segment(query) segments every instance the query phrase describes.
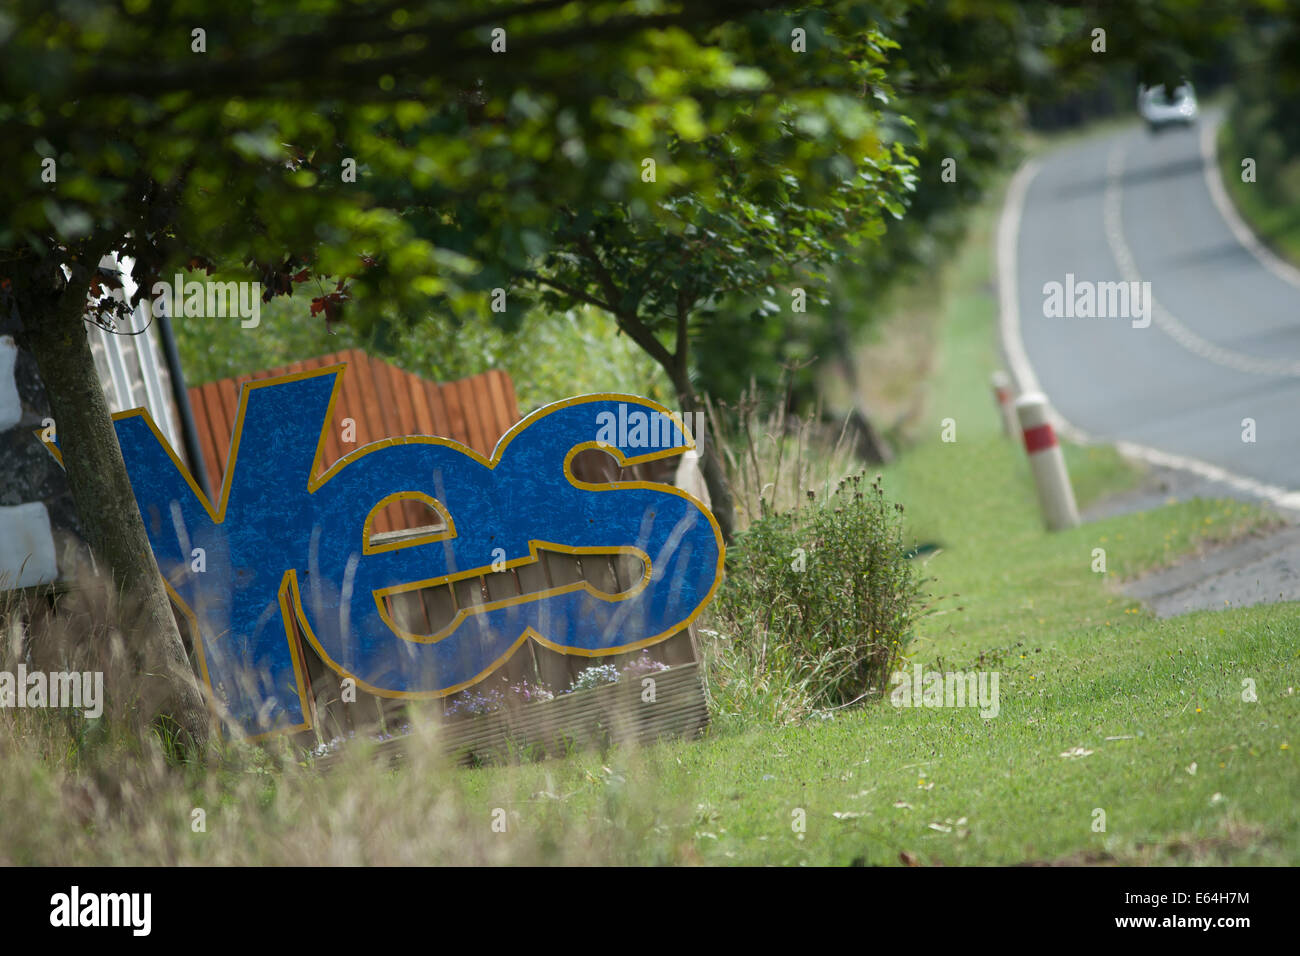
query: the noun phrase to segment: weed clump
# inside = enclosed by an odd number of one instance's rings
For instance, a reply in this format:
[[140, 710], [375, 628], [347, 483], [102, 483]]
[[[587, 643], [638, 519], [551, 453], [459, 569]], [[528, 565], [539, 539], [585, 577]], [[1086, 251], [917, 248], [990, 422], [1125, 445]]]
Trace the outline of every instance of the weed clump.
[[756, 708], [783, 722], [812, 712], [845, 706], [880, 693], [911, 638], [916, 621], [924, 610], [921, 576], [903, 541], [902, 505], [887, 501], [879, 477], [866, 485], [861, 474], [843, 479], [822, 497], [810, 490], [798, 507], [778, 512], [765, 508], [763, 515], [740, 534], [728, 553], [727, 577], [718, 597], [714, 618], [717, 628], [710, 648], [711, 690], [721, 712], [750, 713]]

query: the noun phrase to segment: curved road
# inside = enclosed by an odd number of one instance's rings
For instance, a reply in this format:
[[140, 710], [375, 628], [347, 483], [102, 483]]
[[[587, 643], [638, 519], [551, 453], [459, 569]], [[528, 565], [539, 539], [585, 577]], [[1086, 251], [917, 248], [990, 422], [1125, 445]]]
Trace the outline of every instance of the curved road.
[[[1004, 344], [1020, 388], [1044, 390], [1064, 422], [1094, 438], [1119, 441], [1149, 460], [1185, 466], [1293, 508], [1300, 499], [1300, 273], [1246, 246], [1254, 241], [1230, 209], [1224, 209], [1221, 184], [1206, 177], [1214, 115], [1206, 115], [1194, 128], [1151, 135], [1140, 125], [1079, 140], [1022, 169], [1011, 187], [999, 234]], [[1044, 286], [1052, 281], [1065, 285], [1069, 273], [1076, 283], [1146, 282], [1153, 300], [1148, 323], [1132, 301], [1127, 316], [1087, 318], [1049, 317]], [[1255, 442], [1243, 442], [1243, 418], [1255, 420]]]

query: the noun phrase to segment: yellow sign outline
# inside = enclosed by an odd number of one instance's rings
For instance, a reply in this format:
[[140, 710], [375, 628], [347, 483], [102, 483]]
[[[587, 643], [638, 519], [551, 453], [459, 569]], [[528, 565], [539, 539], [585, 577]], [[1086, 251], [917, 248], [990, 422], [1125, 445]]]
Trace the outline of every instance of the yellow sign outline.
[[[684, 437], [685, 444], [634, 456], [624, 456], [616, 446], [594, 440], [574, 446], [565, 457], [564, 476], [574, 488], [595, 491], [623, 488], [640, 488], [678, 496], [696, 506], [708, 520], [718, 542], [718, 556], [712, 585], [693, 613], [671, 629], [648, 638], [615, 647], [590, 650], [554, 644], [530, 626], [497, 659], [470, 680], [438, 691], [404, 692], [376, 688], [344, 669], [323, 650], [309, 623], [302, 602], [296, 568], [285, 569], [277, 592], [305, 722], [246, 738], [250, 740], [311, 729], [314, 706], [309, 697], [292, 632], [288, 606], [290, 599], [301, 633], [327, 667], [373, 695], [390, 699], [435, 699], [449, 696], [481, 681], [505, 663], [528, 638], [558, 653], [592, 658], [624, 653], [650, 646], [691, 625], [714, 596], [722, 578], [726, 552], [720, 528], [710, 510], [684, 490], [660, 483], [642, 481], [584, 482], [572, 474], [572, 460], [579, 452], [593, 447], [613, 457], [624, 468], [679, 455], [697, 446], [679, 415], [647, 398], [621, 393], [598, 393], [573, 397], [535, 409], [510, 428], [496, 444], [490, 459], [455, 440], [434, 436], [409, 436], [381, 439], [353, 451], [320, 474], [321, 462], [347, 363], [336, 364], [244, 383], [241, 387], [219, 499], [215, 508], [155, 423], [147, 408], [141, 407], [113, 414], [114, 422], [140, 415], [215, 525], [224, 523], [250, 394], [253, 390], [326, 375], [335, 376], [308, 478], [307, 491], [313, 494], [350, 464], [385, 447], [408, 444], [432, 444], [453, 448], [493, 471], [511, 442], [530, 425], [564, 408], [603, 400], [633, 404], [669, 416]], [[418, 492], [400, 492], [383, 498], [369, 513], [363, 527], [362, 551], [367, 554], [451, 538], [456, 533], [450, 515], [441, 503]], [[369, 528], [380, 507], [406, 496], [426, 499], [442, 512], [448, 529], [418, 539], [371, 546]], [[641, 550], [627, 546], [573, 548], [530, 540], [530, 560], [536, 560], [536, 545], [566, 553], [633, 554], [644, 562], [643, 578], [632, 589], [618, 593], [624, 601], [640, 592], [650, 579], [650, 557]], [[164, 577], [165, 588], [191, 625], [202, 678], [210, 694], [215, 695], [202, 646], [202, 637], [195, 613]], [[501, 600], [520, 603], [583, 586], [597, 597], [606, 594], [585, 581]], [[37, 432], [38, 438], [62, 466], [61, 451]], [[419, 589], [419, 582], [386, 589], [381, 593]], [[480, 569], [436, 580], [476, 576], [492, 572]], [[405, 637], [381, 609], [381, 616], [396, 636]], [[483, 610], [498, 605], [493, 602], [474, 606]]]

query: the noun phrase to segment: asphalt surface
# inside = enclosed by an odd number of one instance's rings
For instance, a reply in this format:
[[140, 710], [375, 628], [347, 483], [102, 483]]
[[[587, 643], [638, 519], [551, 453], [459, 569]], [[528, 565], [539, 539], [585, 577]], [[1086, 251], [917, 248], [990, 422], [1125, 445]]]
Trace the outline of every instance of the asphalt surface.
[[[1216, 205], [1206, 181], [1198, 128], [1169, 130], [1154, 136], [1137, 124], [1120, 131], [1081, 139], [1042, 158], [1025, 192], [1015, 252], [1020, 338], [1039, 385], [1064, 419], [1098, 439], [1126, 441], [1209, 464], [1294, 493], [1300, 486], [1300, 290], [1268, 269], [1241, 243]], [[1072, 318], [1045, 316], [1045, 282], [1065, 282], [1067, 274], [1089, 282], [1146, 281], [1157, 304], [1149, 327], [1135, 329], [1132, 317]], [[1255, 442], [1243, 442], [1243, 418], [1255, 420]]]
[[1290, 526], [1274, 533], [1253, 536], [1185, 559], [1170, 567], [1125, 584], [1122, 589], [1126, 595], [1143, 601], [1161, 618], [1199, 610], [1221, 609], [1296, 600], [1300, 597], [1300, 527]]
[[[1252, 237], [1217, 205], [1208, 180], [1201, 126], [1152, 134], [1137, 125], [1077, 140], [1040, 159], [1026, 180], [1013, 237], [1015, 295], [1017, 348], [1008, 349], [1017, 378], [1044, 391], [1066, 424], [1094, 439], [1128, 444], [1154, 465], [1140, 489], [1094, 506], [1084, 520], [1157, 506], [1169, 500], [1197, 496], [1263, 497], [1293, 521], [1300, 481], [1300, 286], [1248, 249]], [[1162, 616], [1198, 610], [1300, 599], [1300, 527], [1292, 526], [1189, 557], [1174, 566], [1123, 586]], [[1150, 325], [1136, 308], [1119, 317], [1049, 317], [1044, 284], [1065, 283], [1072, 272], [1075, 282], [1150, 282]], [[1243, 441], [1243, 419], [1254, 419], [1255, 442]]]
[[[1173, 565], [1121, 583], [1120, 591], [1147, 604], [1159, 618], [1200, 610], [1212, 610], [1300, 600], [1300, 524], [1283, 524], [1226, 544], [1198, 549]], [[1148, 468], [1143, 481], [1133, 490], [1108, 497], [1093, 504], [1081, 514], [1085, 522], [1159, 507], [1173, 501], [1195, 498], [1243, 497], [1239, 490], [1205, 478], [1187, 470], [1156, 466]]]

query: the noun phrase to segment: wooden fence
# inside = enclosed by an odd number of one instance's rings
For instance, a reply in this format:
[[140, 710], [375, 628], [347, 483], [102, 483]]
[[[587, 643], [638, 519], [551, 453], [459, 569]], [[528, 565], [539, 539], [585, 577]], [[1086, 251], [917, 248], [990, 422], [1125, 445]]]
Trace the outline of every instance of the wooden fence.
[[[326, 437], [322, 460], [327, 467], [357, 448], [385, 438], [422, 434], [450, 438], [488, 456], [499, 438], [520, 419], [512, 380], [505, 372], [494, 370], [452, 383], [436, 384], [354, 349], [322, 356], [285, 366], [190, 388], [189, 395], [201, 447], [207, 464], [208, 481], [215, 494], [221, 485], [242, 384], [253, 381], [343, 363], [347, 365]], [[407, 502], [378, 516], [375, 531], [387, 532], [430, 524], [427, 509], [415, 502]], [[343, 442], [344, 422], [351, 418], [354, 424], [354, 442]], [[404, 524], [397, 516], [404, 510]]]
[[[194, 387], [188, 390], [211, 489], [220, 489], [241, 385], [252, 380], [347, 363], [320, 464], [323, 470], [358, 447], [386, 438], [420, 434], [449, 438], [489, 456], [499, 438], [520, 419], [513, 382], [505, 372], [493, 370], [452, 383], [432, 383], [358, 350], [349, 350], [262, 372]], [[595, 659], [561, 654], [529, 640], [501, 668], [467, 691], [436, 701], [402, 701], [373, 697], [358, 689], [356, 703], [343, 704], [339, 677], [318, 658], [299, 632], [298, 649], [306, 671], [315, 730], [299, 738], [302, 743], [401, 726], [409, 707], [449, 721], [448, 745], [482, 734], [473, 727], [488, 718], [447, 718], [459, 698], [526, 680], [563, 692], [583, 669], [597, 663], [621, 666], [640, 652]], [[623, 556], [577, 556], [543, 551], [538, 563], [433, 588], [396, 594], [386, 598], [392, 618], [408, 632], [430, 634], [442, 627], [463, 608], [585, 579], [606, 593], [619, 593], [641, 577], [640, 562]], [[633, 738], [699, 733], [707, 721], [692, 630], [687, 628], [648, 649], [649, 657], [675, 669], [650, 717], [638, 720]], [[673, 461], [663, 461], [621, 470], [612, 457], [593, 449], [574, 456], [574, 475], [585, 481], [645, 480], [672, 483]], [[376, 517], [375, 534], [391, 540], [421, 534], [441, 525], [441, 516], [423, 504], [410, 500], [392, 504]], [[528, 708], [553, 708], [549, 723], [571, 708], [560, 700]], [[564, 732], [573, 740], [592, 739], [590, 727], [572, 727]], [[355, 443], [343, 443], [344, 421], [351, 418], [355, 427]], [[622, 700], [622, 696], [597, 695], [597, 699]], [[505, 718], [492, 715], [493, 728]], [[582, 720], [593, 718], [587, 707]]]

